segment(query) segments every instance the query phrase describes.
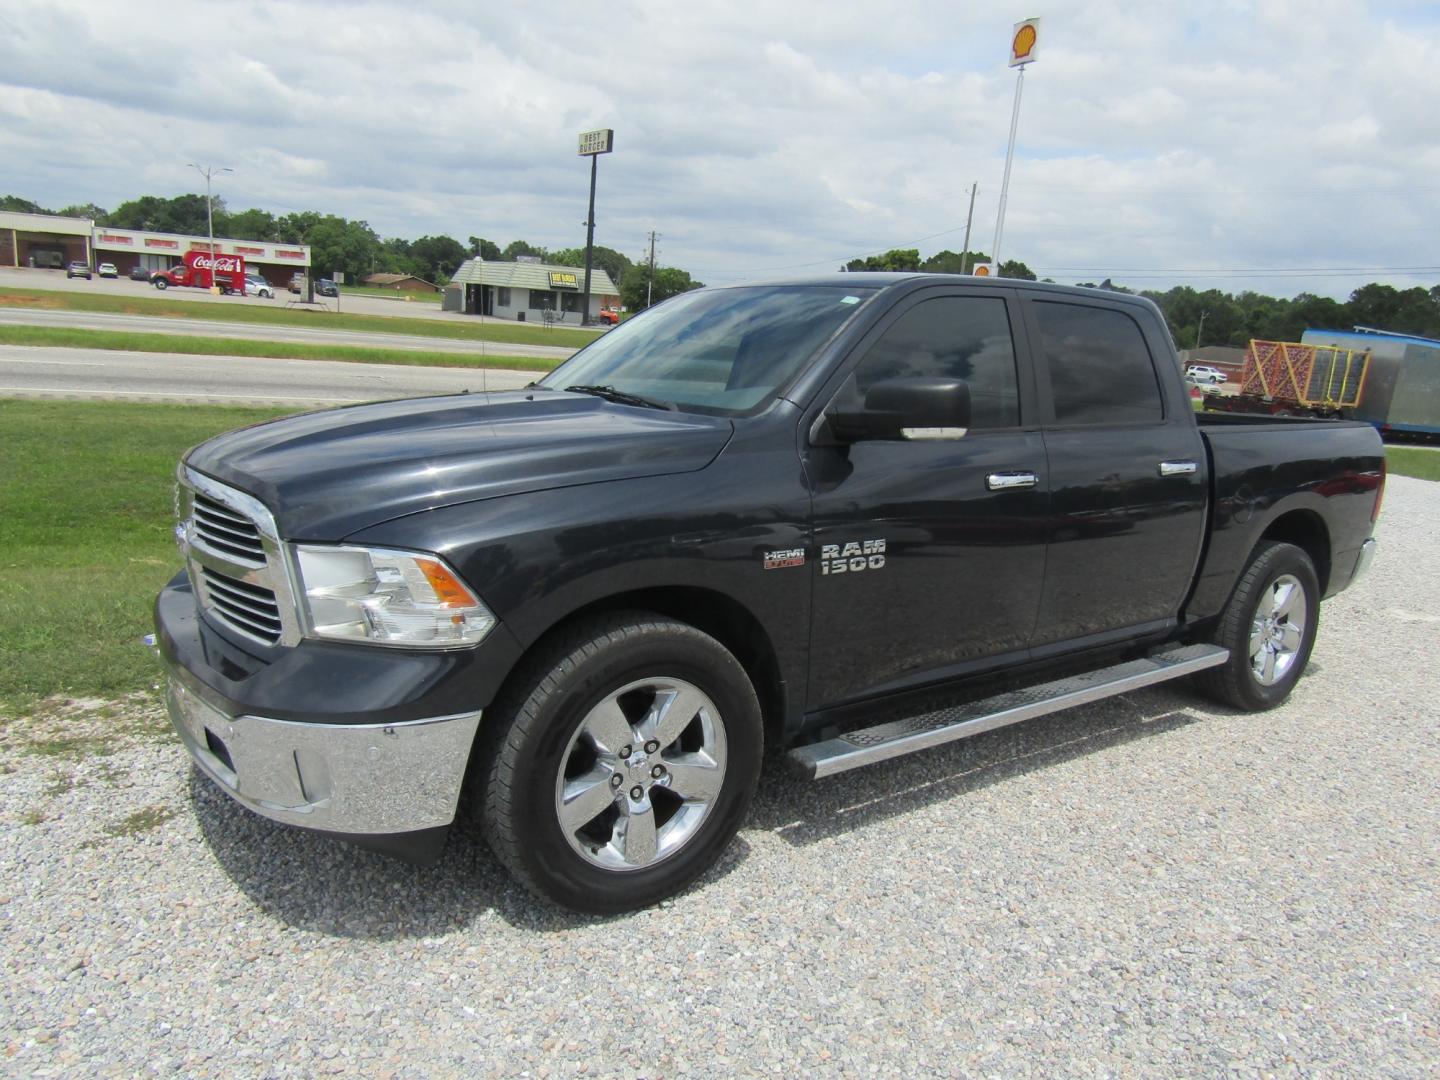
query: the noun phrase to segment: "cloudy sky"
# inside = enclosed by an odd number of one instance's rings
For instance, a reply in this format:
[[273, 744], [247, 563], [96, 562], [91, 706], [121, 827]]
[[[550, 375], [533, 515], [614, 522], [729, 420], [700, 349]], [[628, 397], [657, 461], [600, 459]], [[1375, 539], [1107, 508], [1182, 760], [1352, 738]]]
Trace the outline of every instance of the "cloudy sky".
[[216, 187], [231, 208], [315, 209], [367, 220], [382, 236], [474, 235], [560, 247], [583, 244], [589, 161], [575, 156], [578, 131], [614, 127], [616, 152], [600, 159], [596, 241], [639, 257], [650, 229], [660, 232], [659, 259], [710, 283], [836, 268], [844, 259], [897, 247], [962, 248], [969, 185], [979, 184], [972, 248], [991, 249], [1016, 75], [1005, 64], [1012, 22], [1042, 16], [1040, 59], [1027, 71], [1002, 252], [1063, 283], [1107, 277], [1140, 288], [1182, 283], [1292, 295], [1302, 290], [1340, 297], [1367, 280], [1431, 287], [1440, 277], [1440, 2], [1415, 0], [1024, 1], [1016, 4], [764, 0], [573, 4], [291, 2], [155, 3], [0, 0], [0, 189], [53, 207], [197, 190], [190, 160], [235, 168]]

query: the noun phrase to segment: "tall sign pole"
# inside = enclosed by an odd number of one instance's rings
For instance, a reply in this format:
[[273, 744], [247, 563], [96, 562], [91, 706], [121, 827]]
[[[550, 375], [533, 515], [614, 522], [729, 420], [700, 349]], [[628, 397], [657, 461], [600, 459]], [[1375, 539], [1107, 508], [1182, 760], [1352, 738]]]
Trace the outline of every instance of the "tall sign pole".
[[590, 304], [593, 252], [594, 213], [598, 154], [613, 152], [613, 129], [600, 129], [579, 134], [579, 156], [589, 156], [591, 160], [591, 169], [588, 212], [586, 221], [587, 233], [584, 275], [583, 302], [581, 326], [591, 325]]
[[207, 230], [210, 261], [211, 286], [209, 291], [213, 294], [218, 294], [220, 290], [215, 280], [215, 250], [213, 232], [213, 203], [211, 193], [211, 186], [212, 176], [218, 173], [235, 172], [232, 168], [225, 167], [217, 170], [212, 166], [208, 165], [203, 168], [198, 164], [191, 162], [190, 167], [196, 168], [206, 180]]
[[962, 259], [961, 274], [967, 274], [967, 266], [970, 255], [971, 228], [973, 217], [975, 198], [978, 191], [978, 181], [973, 183], [969, 193], [969, 206], [965, 231], [964, 245], [962, 249]]
[[991, 263], [998, 275], [1001, 262], [1001, 246], [1008, 193], [1023, 87], [1025, 67], [1036, 59], [1040, 19], [1030, 18], [1014, 25], [1012, 32], [1009, 66], [1019, 68], [1015, 92], [1006, 158], [998, 208], [995, 235], [991, 257]]

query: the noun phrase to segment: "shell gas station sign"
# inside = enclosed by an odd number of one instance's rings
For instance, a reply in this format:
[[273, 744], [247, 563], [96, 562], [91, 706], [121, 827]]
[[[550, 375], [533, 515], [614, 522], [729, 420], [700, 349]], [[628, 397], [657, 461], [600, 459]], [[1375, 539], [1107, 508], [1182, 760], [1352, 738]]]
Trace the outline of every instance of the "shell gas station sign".
[[1035, 60], [1038, 46], [1039, 18], [1031, 18], [1018, 23], [1013, 27], [1011, 40], [1009, 66], [1022, 66]]
[[976, 264], [971, 271], [972, 275], [978, 277], [993, 277], [998, 276], [998, 271], [994, 263], [987, 262]]

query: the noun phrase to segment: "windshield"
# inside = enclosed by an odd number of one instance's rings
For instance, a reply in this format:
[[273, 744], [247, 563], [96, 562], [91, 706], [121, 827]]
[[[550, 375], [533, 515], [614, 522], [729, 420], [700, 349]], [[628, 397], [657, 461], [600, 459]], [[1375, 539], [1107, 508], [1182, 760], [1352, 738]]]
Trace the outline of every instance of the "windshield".
[[732, 416], [755, 410], [802, 369], [820, 347], [848, 321], [875, 290], [837, 286], [760, 286], [699, 291], [681, 295], [613, 329], [538, 383], [549, 388], [600, 387], [700, 411]]

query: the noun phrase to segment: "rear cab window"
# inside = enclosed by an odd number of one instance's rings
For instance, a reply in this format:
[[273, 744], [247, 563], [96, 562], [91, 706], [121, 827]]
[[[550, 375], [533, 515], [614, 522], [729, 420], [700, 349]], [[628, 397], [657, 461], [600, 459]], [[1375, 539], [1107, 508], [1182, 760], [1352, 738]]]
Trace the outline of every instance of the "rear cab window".
[[1081, 425], [1162, 423], [1166, 416], [1153, 358], [1138, 324], [1128, 313], [1109, 307], [1032, 299], [1029, 306], [1039, 333], [1037, 353], [1041, 368], [1048, 374], [1055, 424], [1062, 426]]

